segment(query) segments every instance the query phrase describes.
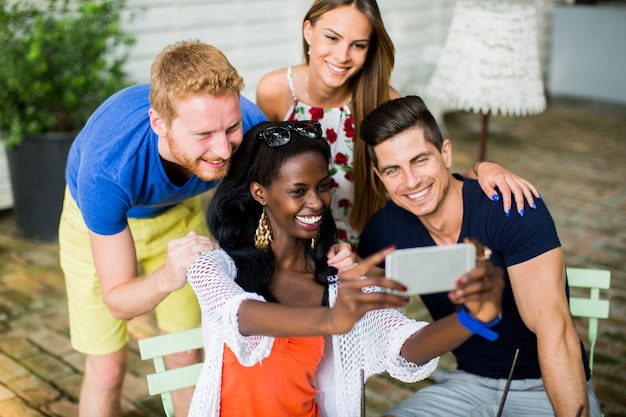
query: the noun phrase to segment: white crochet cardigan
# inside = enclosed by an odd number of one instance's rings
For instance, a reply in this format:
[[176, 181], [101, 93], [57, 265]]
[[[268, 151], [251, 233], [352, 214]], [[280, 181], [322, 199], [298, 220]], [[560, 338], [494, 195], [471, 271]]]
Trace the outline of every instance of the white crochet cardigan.
[[[421, 366], [408, 362], [400, 355], [401, 348], [406, 339], [428, 323], [409, 319], [395, 309], [383, 309], [369, 312], [346, 334], [327, 337], [325, 353], [320, 363], [315, 383], [318, 390], [317, 400], [324, 417], [360, 417], [362, 388], [360, 370], [364, 370], [365, 379], [372, 375], [386, 371], [392, 376], [406, 382], [413, 382], [427, 378], [434, 370], [439, 362], [436, 358]], [[266, 336], [243, 336], [239, 333], [238, 310], [241, 303], [247, 299], [264, 300], [260, 295], [246, 292], [235, 283], [236, 269], [233, 261], [225, 251], [220, 249], [205, 252], [188, 268], [187, 277], [197, 296], [202, 310], [202, 329], [205, 347], [205, 362], [193, 396], [189, 417], [218, 417], [220, 413], [220, 388], [222, 368], [223, 347], [226, 343], [243, 366], [252, 366], [267, 357], [271, 351], [274, 338]], [[337, 294], [336, 282], [330, 285], [329, 298], [330, 306], [334, 305]]]

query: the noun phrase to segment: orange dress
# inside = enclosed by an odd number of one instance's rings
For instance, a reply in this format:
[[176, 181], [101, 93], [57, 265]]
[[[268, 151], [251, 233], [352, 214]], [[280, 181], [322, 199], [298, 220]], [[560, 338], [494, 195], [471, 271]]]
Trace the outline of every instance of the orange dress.
[[324, 350], [324, 336], [314, 337], [275, 338], [271, 353], [268, 357], [251, 367], [241, 365], [232, 351], [225, 344], [223, 360], [220, 414], [224, 417], [320, 417], [320, 410], [315, 400], [317, 391], [313, 385], [313, 381]]

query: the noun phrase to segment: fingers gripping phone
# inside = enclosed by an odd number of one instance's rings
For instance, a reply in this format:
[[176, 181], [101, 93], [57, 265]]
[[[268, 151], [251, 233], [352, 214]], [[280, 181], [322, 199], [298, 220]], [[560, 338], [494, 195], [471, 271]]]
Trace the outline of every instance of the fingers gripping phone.
[[450, 291], [455, 288], [454, 282], [463, 274], [476, 266], [476, 250], [474, 244], [462, 243], [451, 245], [437, 246], [403, 249], [396, 250], [387, 256], [385, 262], [385, 274], [387, 278], [393, 279], [405, 285], [408, 289], [407, 294], [425, 294]]

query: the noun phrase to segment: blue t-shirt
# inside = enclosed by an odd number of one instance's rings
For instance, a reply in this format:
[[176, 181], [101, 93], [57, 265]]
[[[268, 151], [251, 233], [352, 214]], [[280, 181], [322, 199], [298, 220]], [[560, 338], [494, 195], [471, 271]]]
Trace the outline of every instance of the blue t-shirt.
[[[109, 236], [120, 232], [127, 226], [127, 218], [149, 218], [157, 216], [183, 200], [203, 193], [216, 185], [217, 181], [207, 182], [194, 176], [181, 186], [173, 184], [163, 168], [158, 150], [158, 137], [151, 128], [148, 113], [150, 106], [149, 97], [150, 87], [148, 83], [124, 89], [107, 99], [92, 115], [73, 143], [69, 153], [66, 169], [66, 181], [70, 191], [80, 209], [87, 227], [95, 233]], [[267, 119], [256, 105], [241, 96], [241, 105], [244, 133], [253, 126]]]
[[[502, 321], [493, 328], [500, 335], [496, 341], [491, 342], [476, 334], [453, 351], [460, 369], [470, 373], [491, 378], [507, 378], [517, 347], [520, 351], [513, 379], [541, 378], [538, 356], [536, 336], [523, 323], [514, 300], [509, 278], [506, 268], [526, 261], [560, 246], [558, 235], [551, 215], [542, 200], [536, 201], [537, 209], [526, 209], [524, 218], [514, 214], [507, 218], [503, 213], [502, 199], [495, 203], [485, 196], [476, 180], [464, 179], [456, 175], [457, 180], [463, 180], [463, 219], [458, 243], [462, 243], [465, 237], [473, 237], [493, 251], [491, 258], [492, 263], [504, 269], [505, 287], [502, 300]], [[374, 215], [363, 230], [357, 252], [359, 256], [366, 257], [379, 250], [394, 244], [398, 249], [437, 245], [417, 216], [390, 201]], [[422, 300], [435, 320], [454, 313], [458, 307], [448, 299], [447, 293], [421, 295]], [[583, 348], [583, 359], [588, 379], [589, 375], [586, 355]]]

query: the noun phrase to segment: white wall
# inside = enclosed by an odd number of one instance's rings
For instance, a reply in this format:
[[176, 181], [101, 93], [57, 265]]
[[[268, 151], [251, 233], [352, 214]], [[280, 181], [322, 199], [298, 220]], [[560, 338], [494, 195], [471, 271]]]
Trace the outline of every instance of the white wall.
[[626, 104], [626, 7], [606, 5], [602, 7], [584, 6], [560, 6], [555, 9], [553, 29], [553, 43], [551, 53], [549, 90], [554, 96], [572, 96]]
[[[302, 62], [301, 41], [301, 21], [313, 0], [176, 0], [164, 1], [130, 0], [131, 9], [144, 8], [129, 29], [137, 38], [137, 44], [133, 49], [127, 68], [133, 79], [138, 82], [148, 82], [150, 63], [162, 48], [179, 40], [197, 38], [212, 44], [221, 49], [246, 80], [245, 95], [254, 101], [256, 84], [262, 75], [274, 69]], [[396, 63], [391, 84], [403, 94], [422, 94], [436, 63], [439, 51], [445, 40], [455, 0], [378, 0], [385, 24], [396, 47]], [[535, 4], [538, 9], [542, 35], [549, 32], [549, 6], [556, 0], [503, 0], [508, 1], [519, 1]], [[544, 59], [548, 47], [547, 36], [542, 36]]]
[[138, 0], [131, 0], [131, 7], [145, 7], [131, 26], [130, 30], [138, 39], [127, 68], [134, 80], [146, 83], [149, 79], [149, 71], [152, 61], [162, 48], [179, 40], [198, 38], [221, 49], [246, 80], [246, 89], [243, 93], [253, 100], [255, 86], [260, 77], [270, 69], [301, 61], [298, 47], [300, 22], [305, 12], [308, 1], [302, 0], [209, 0], [202, 1], [186, 0], [176, 0], [161, 2]]
[[[274, 69], [302, 62], [301, 41], [301, 26], [303, 18], [312, 0], [175, 0], [164, 2], [155, 2], [143, 0], [131, 0], [131, 8], [144, 8], [129, 29], [137, 38], [137, 44], [133, 49], [127, 69], [136, 82], [148, 82], [150, 63], [162, 48], [179, 40], [197, 38], [212, 44], [221, 49], [246, 80], [245, 95], [254, 100], [256, 84], [262, 75]], [[418, 58], [433, 48], [439, 47], [444, 42], [455, 0], [380, 0], [379, 5], [387, 28], [396, 46], [396, 65], [392, 81], [393, 85], [402, 92], [417, 93], [422, 89], [434, 66], [433, 58], [424, 62]]]

